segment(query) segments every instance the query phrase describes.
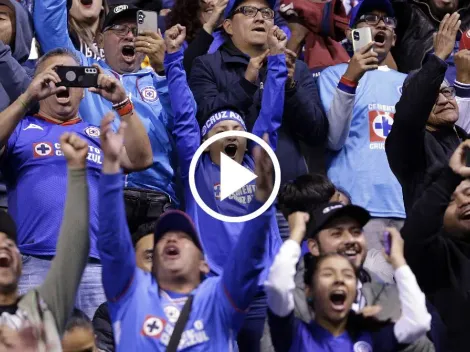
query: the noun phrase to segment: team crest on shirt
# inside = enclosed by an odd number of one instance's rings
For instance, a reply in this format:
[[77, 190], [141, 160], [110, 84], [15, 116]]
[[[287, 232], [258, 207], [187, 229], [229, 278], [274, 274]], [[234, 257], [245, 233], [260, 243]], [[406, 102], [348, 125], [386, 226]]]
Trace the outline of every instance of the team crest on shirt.
[[92, 126], [88, 126], [84, 131], [88, 136], [96, 138], [100, 137], [100, 129], [98, 127]]
[[393, 125], [394, 119], [395, 107], [378, 104], [369, 104], [369, 127], [370, 145], [370, 149], [385, 149], [385, 141], [391, 131]]
[[52, 143], [46, 142], [41, 142], [37, 143], [33, 143], [33, 154], [34, 158], [45, 157], [51, 156], [54, 155], [54, 148]]
[[142, 335], [154, 338], [159, 338], [165, 327], [166, 323], [166, 321], [157, 317], [153, 316], [146, 316], [145, 320], [142, 327], [142, 332], [141, 330]]
[[140, 93], [143, 100], [147, 102], [154, 102], [158, 100], [158, 94], [155, 88], [151, 86], [148, 86], [141, 89]]
[[220, 183], [218, 183], [214, 185], [214, 195], [216, 199], [220, 199], [220, 194], [221, 190], [220, 187]]
[[368, 343], [364, 341], [359, 341], [354, 344], [353, 349], [354, 352], [372, 352], [372, 346]]
[[170, 323], [175, 324], [179, 318], [180, 312], [176, 307], [169, 305], [164, 308], [165, 315], [167, 316], [167, 317]]

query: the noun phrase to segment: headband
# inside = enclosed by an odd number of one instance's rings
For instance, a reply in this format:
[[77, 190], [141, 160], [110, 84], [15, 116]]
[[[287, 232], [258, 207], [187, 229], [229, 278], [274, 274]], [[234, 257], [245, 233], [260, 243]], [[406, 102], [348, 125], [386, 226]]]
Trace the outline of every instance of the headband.
[[201, 133], [202, 137], [206, 136], [209, 131], [219, 122], [227, 120], [232, 120], [237, 122], [240, 123], [244, 130], [246, 131], [246, 126], [244, 121], [242, 117], [237, 113], [233, 111], [229, 110], [221, 110], [223, 111], [219, 111], [208, 118], [208, 119], [202, 127]]

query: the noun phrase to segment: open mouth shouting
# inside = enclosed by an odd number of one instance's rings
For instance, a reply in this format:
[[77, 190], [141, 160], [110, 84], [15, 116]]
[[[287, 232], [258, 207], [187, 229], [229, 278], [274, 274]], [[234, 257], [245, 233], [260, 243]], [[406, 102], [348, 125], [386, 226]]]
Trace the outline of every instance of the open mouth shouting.
[[362, 251], [361, 247], [357, 244], [355, 244], [343, 248], [338, 251], [341, 255], [345, 256], [352, 263], [356, 261], [360, 255], [361, 255]]
[[329, 298], [330, 300], [331, 306], [334, 311], [341, 312], [345, 311], [346, 307], [345, 302], [347, 297], [347, 293], [346, 290], [342, 289], [334, 289], [334, 290], [330, 292]]
[[255, 26], [252, 30], [253, 32], [262, 33], [267, 33], [267, 31], [265, 27], [266, 26], [260, 25]]
[[69, 88], [66, 88], [66, 90], [59, 92], [56, 95], [57, 101], [60, 103], [58, 104], [64, 105], [68, 104], [70, 101], [70, 95]]
[[470, 205], [468, 205], [460, 209], [458, 216], [459, 219], [464, 220], [470, 220]]
[[130, 64], [134, 62], [136, 54], [135, 48], [133, 44], [124, 44], [122, 47], [121, 51], [122, 55], [123, 58], [126, 63]]
[[163, 253], [165, 258], [171, 260], [175, 260], [179, 258], [180, 256], [180, 250], [176, 245], [172, 244], [167, 244], [169, 245], [165, 246]]
[[380, 31], [376, 33], [374, 37], [375, 46], [379, 47], [383, 47], [385, 43], [386, 39], [386, 33], [382, 31]]
[[236, 154], [238, 149], [238, 147], [236, 144], [232, 143], [228, 144], [224, 147], [224, 153], [232, 159], [235, 159]]
[[91, 8], [93, 4], [93, 0], [80, 0], [80, 2], [83, 6], [87, 8]]
[[13, 260], [12, 256], [6, 251], [1, 251], [0, 254], [0, 268], [10, 268], [11, 264], [12, 264]]

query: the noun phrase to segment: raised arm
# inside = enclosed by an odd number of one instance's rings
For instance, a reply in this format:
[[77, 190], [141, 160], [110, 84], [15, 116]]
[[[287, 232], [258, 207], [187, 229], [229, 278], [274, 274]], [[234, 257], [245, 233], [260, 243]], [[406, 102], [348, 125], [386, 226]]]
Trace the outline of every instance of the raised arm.
[[190, 163], [201, 142], [200, 129], [196, 117], [195, 102], [191, 91], [188, 85], [185, 72], [183, 66], [183, 51], [181, 47], [185, 39], [186, 33], [185, 27], [177, 25], [166, 31], [165, 36], [167, 51], [164, 63], [168, 81], [168, 86], [171, 103], [175, 115], [173, 129], [172, 133], [175, 139], [178, 152], [181, 170], [181, 174], [183, 178], [188, 177]]
[[[223, 305], [228, 326], [236, 330], [240, 327], [240, 314], [246, 311], [256, 294], [260, 275], [264, 269], [264, 263], [268, 237], [270, 233], [271, 219], [275, 219], [275, 209], [272, 205], [267, 211], [250, 221], [246, 222], [235, 247], [225, 265], [219, 287], [219, 299], [223, 300]], [[250, 213], [261, 207], [263, 203], [267, 201], [273, 188], [273, 168], [271, 160], [266, 152], [258, 146], [253, 149], [255, 161], [255, 173], [257, 173], [255, 198], [250, 204], [248, 212]], [[265, 133], [264, 140], [268, 143], [268, 135]]]
[[34, 0], [34, 11], [33, 15], [34, 25], [41, 49], [45, 53], [56, 48], [67, 48], [75, 52], [75, 48], [70, 38], [68, 28], [68, 16], [66, 4], [67, 0]]
[[301, 248], [300, 246], [305, 235], [306, 227], [309, 217], [306, 213], [297, 212], [289, 216], [289, 222], [291, 230], [290, 237], [281, 247], [270, 269], [268, 279], [265, 284], [269, 313], [269, 324], [272, 332], [271, 336], [276, 351], [288, 351], [292, 345], [294, 326], [293, 314], [294, 310], [294, 298], [296, 267], [301, 254]]
[[97, 244], [102, 264], [103, 285], [108, 301], [115, 302], [133, 287], [133, 280], [136, 268], [135, 254], [133, 248], [125, 214], [123, 188], [123, 175], [120, 168], [120, 157], [123, 147], [124, 131], [127, 127], [126, 122], [122, 122], [116, 135], [110, 129], [105, 133], [101, 133], [101, 147], [104, 153], [103, 165], [99, 188], [99, 233], [97, 237]]
[[402, 344], [410, 344], [426, 334], [431, 328], [431, 315], [427, 312], [426, 299], [418, 284], [415, 276], [406, 262], [404, 256], [404, 242], [399, 232], [394, 228], [386, 228], [391, 237], [391, 247], [390, 256], [385, 256], [395, 270], [395, 278], [397, 285], [401, 307], [401, 316], [394, 326], [394, 333], [398, 342]]
[[371, 43], [354, 54], [349, 63], [346, 71], [341, 78], [337, 76], [334, 70], [328, 69], [323, 71], [318, 81], [319, 83], [320, 95], [329, 123], [327, 142], [328, 149], [338, 151], [342, 149], [349, 135], [351, 124], [357, 88], [359, 81], [366, 72], [378, 68], [378, 63], [377, 54], [370, 50], [373, 44]]
[[0, 114], [0, 154], [3, 154], [8, 141], [13, 132], [18, 124], [28, 111], [29, 107], [39, 101], [66, 89], [65, 87], [56, 87], [54, 83], [58, 83], [60, 79], [51, 66], [46, 69], [37, 75], [35, 79], [31, 83], [24, 94], [23, 94], [4, 110]]
[[270, 30], [268, 37], [268, 42], [270, 46], [270, 55], [268, 56], [267, 75], [264, 87], [260, 113], [251, 132], [261, 138], [265, 132], [269, 135], [270, 146], [275, 150], [277, 143], [277, 131], [280, 127], [282, 122], [282, 117], [284, 109], [285, 85], [287, 77], [287, 69], [284, 51], [287, 41], [287, 37], [283, 31], [275, 26]]
[[397, 104], [393, 127], [386, 141], [385, 145], [387, 156], [391, 169], [401, 183], [407, 182], [406, 176], [418, 168], [422, 168], [421, 162], [424, 162], [424, 141], [425, 127], [439, 93], [440, 87], [444, 79], [447, 68], [446, 60], [453, 50], [456, 36], [460, 24], [457, 13], [449, 17], [447, 14], [441, 22], [439, 30], [434, 40], [434, 54], [428, 56], [427, 60], [421, 69], [408, 78], [403, 88], [400, 100]]
[[[129, 99], [123, 86], [119, 80], [113, 76], [107, 75], [99, 65], [95, 64], [93, 66], [98, 69], [99, 73], [98, 78], [98, 87], [89, 88], [89, 91], [99, 95], [113, 104], [113, 109], [117, 114], [122, 122], [125, 122], [128, 127], [125, 130], [124, 147], [121, 152], [120, 161], [123, 168], [128, 171], [133, 171], [144, 170], [152, 164], [153, 160], [152, 151], [148, 134], [141, 120], [137, 114], [130, 99]], [[109, 111], [101, 122], [101, 128], [106, 131], [111, 128], [111, 124], [115, 117], [115, 113]]]
[[56, 254], [52, 261], [51, 266], [43, 283], [38, 289], [40, 296], [45, 302], [55, 318], [59, 335], [64, 332], [66, 322], [74, 307], [76, 295], [83, 272], [86, 266], [90, 248], [89, 225], [89, 208], [88, 185], [86, 175], [86, 159], [88, 152], [88, 144], [74, 133], [65, 133], [60, 137], [61, 148], [67, 161], [68, 176], [67, 193], [64, 216], [60, 231]]

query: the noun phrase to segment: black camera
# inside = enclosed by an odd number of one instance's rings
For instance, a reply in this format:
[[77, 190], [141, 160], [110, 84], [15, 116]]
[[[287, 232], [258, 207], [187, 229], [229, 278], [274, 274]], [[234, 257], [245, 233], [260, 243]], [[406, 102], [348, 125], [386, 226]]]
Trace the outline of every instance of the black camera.
[[98, 87], [98, 69], [92, 66], [56, 66], [55, 70], [61, 80], [56, 86], [75, 87], [87, 88], [90, 87]]

